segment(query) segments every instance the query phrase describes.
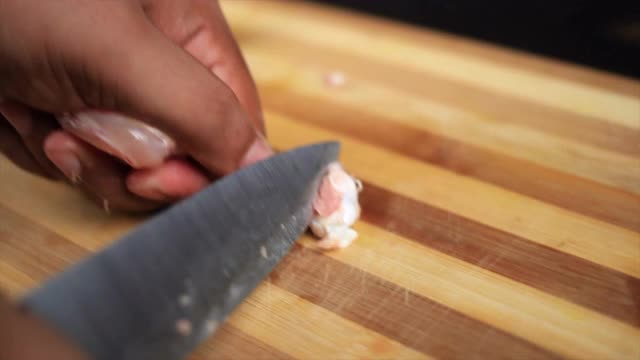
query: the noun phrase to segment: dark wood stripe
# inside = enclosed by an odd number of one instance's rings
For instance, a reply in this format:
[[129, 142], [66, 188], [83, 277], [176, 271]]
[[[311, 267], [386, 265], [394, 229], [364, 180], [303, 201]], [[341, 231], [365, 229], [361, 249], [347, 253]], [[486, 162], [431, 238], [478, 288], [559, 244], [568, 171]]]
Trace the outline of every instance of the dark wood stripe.
[[426, 44], [430, 47], [457, 54], [493, 62], [513, 68], [595, 87], [635, 97], [640, 97], [640, 83], [635, 79], [577, 64], [550, 58], [511, 48], [501, 46], [480, 40], [467, 38], [435, 30], [403, 23], [376, 16], [367, 15], [342, 8], [338, 12], [333, 8], [305, 2], [274, 2], [269, 4], [270, 7], [278, 7], [283, 11], [289, 11], [303, 17], [309, 15], [314, 19], [332, 24], [337, 24], [369, 34], [383, 34], [387, 37], [413, 41], [415, 45]]
[[266, 107], [319, 127], [338, 132], [378, 147], [383, 147], [394, 152], [445, 168], [456, 173], [474, 178], [579, 213], [636, 231], [640, 231], [640, 196], [639, 196], [586, 179], [551, 169], [526, 161], [437, 135], [398, 123], [389, 121], [379, 116], [325, 101], [320, 103], [315, 99], [284, 91], [267, 91], [263, 97], [263, 101]]
[[370, 223], [444, 253], [497, 273], [538, 289], [594, 310], [635, 326], [640, 326], [640, 298], [636, 297], [640, 289], [640, 279], [633, 277], [585, 260], [473, 221], [453, 213], [448, 212], [388, 191], [367, 182], [361, 195], [362, 212], [362, 220]]
[[[90, 254], [88, 250], [75, 244], [53, 232], [0, 205], [0, 259], [38, 282], [43, 281]], [[214, 358], [227, 359], [292, 359], [290, 356], [240, 331], [229, 324], [224, 324], [210, 340], [204, 343], [189, 359], [193, 360]]]
[[478, 321], [399, 286], [363, 271], [332, 259], [317, 252], [300, 246], [295, 246], [290, 255], [284, 258], [270, 276], [270, 282], [311, 302], [407, 346], [437, 358], [456, 359], [466, 359], [470, 357], [481, 359], [511, 359], [515, 354], [524, 359], [552, 359], [558, 356], [512, 335]]
[[[338, 69], [354, 77], [371, 80], [390, 88], [401, 89], [422, 98], [438, 102], [471, 114], [477, 114], [488, 121], [510, 125], [519, 125], [541, 131], [574, 141], [621, 153], [640, 156], [640, 131], [599, 119], [589, 117], [545, 105], [532, 103], [525, 100], [453, 80], [396, 66], [381, 63], [329, 48], [318, 49], [310, 45], [296, 42], [295, 46], [277, 47], [278, 54], [287, 58], [302, 59], [306, 65], [316, 65]], [[277, 96], [277, 91], [261, 91], [262, 97]]]
[[210, 340], [203, 343], [195, 353], [189, 357], [189, 360], [228, 359], [231, 360], [258, 360], [262, 359], [267, 360], [293, 360], [294, 358], [247, 334], [227, 323], [219, 329], [214, 336]]

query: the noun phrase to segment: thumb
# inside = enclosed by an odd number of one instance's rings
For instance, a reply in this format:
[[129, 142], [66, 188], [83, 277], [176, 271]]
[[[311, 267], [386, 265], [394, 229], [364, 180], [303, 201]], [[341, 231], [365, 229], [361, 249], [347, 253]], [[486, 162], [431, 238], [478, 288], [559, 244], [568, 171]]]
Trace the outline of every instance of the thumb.
[[225, 174], [269, 156], [274, 152], [259, 133], [231, 89], [222, 81], [186, 52], [174, 44], [145, 19], [129, 28], [120, 38], [112, 33], [107, 34], [108, 52], [101, 43], [89, 50], [89, 71], [97, 74], [101, 88], [99, 93], [107, 96], [98, 96], [97, 107], [105, 108], [126, 114], [139, 119], [165, 132], [175, 140], [179, 148], [186, 152], [208, 170], [217, 174]]

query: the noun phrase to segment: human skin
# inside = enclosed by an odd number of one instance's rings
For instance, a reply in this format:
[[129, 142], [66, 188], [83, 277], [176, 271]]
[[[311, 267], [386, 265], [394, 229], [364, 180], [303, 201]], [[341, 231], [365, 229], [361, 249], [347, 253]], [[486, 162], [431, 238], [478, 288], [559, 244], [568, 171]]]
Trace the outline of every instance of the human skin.
[[[263, 136], [264, 129], [258, 96], [251, 76], [217, 2], [212, 0], [173, 1], [169, 0], [115, 0], [111, 1], [69, 0], [46, 1], [34, 0], [0, 0], [0, 114], [0, 151], [21, 167], [40, 175], [67, 180], [83, 190], [100, 204], [108, 202], [110, 208], [137, 211], [150, 210], [194, 193], [216, 178], [271, 155], [272, 151]], [[183, 154], [151, 169], [136, 170], [59, 128], [54, 115], [80, 112], [92, 109], [116, 112], [145, 122], [169, 135]]]

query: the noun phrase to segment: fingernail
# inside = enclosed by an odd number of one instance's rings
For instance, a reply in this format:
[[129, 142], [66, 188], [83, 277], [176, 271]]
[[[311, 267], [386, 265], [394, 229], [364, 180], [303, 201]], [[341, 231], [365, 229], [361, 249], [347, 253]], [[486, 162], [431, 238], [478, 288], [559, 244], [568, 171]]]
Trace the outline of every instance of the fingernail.
[[253, 164], [264, 159], [269, 157], [275, 153], [263, 137], [259, 135], [254, 142], [248, 149], [240, 163], [240, 167], [245, 167]]
[[78, 184], [81, 180], [81, 174], [82, 168], [80, 163], [76, 156], [72, 154], [66, 153], [53, 153], [48, 155], [49, 159], [54, 163], [59, 170], [63, 172], [66, 177], [74, 184]]

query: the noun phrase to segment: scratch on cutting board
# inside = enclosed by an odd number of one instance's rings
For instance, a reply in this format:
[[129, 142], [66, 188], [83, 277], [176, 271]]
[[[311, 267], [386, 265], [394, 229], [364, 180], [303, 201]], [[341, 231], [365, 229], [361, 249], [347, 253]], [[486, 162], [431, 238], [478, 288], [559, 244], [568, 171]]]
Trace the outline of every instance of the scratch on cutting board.
[[495, 333], [494, 329], [488, 329], [490, 330], [484, 332], [479, 340], [476, 345], [475, 352], [478, 352], [484, 348], [486, 344], [487, 339], [488, 339]]
[[372, 318], [378, 312], [390, 301], [390, 299], [399, 294], [403, 289], [403, 288], [399, 286], [395, 286], [397, 287], [392, 291], [392, 293], [386, 296], [383, 300], [379, 302], [375, 309], [372, 310], [368, 315], [368, 317]]
[[343, 309], [347, 304], [347, 303], [351, 303], [356, 299], [351, 296], [344, 296], [343, 300], [341, 301], [335, 309], [334, 312], [339, 313], [339, 311]]
[[491, 263], [494, 255], [490, 254], [485, 254], [481, 259], [475, 262], [475, 265], [481, 268], [486, 268], [486, 265]]
[[364, 255], [363, 260], [361, 264], [361, 268], [359, 268], [361, 277], [360, 282], [361, 280], [361, 290], [362, 288], [364, 294], [366, 294], [367, 290], [366, 281], [367, 283], [367, 274], [365, 269], [369, 268], [369, 265], [373, 259], [373, 257], [371, 254], [371, 250], [367, 250]]
[[329, 273], [329, 264], [325, 264], [325, 268], [323, 284], [324, 283], [325, 285], [328, 281]]
[[451, 239], [455, 244], [459, 244], [463, 242], [464, 240], [460, 232], [457, 231], [458, 226], [457, 221], [455, 218], [451, 222], [451, 213], [447, 212], [447, 224], [449, 224], [449, 236]]
[[425, 330], [418, 327], [413, 335], [415, 336], [415, 344], [422, 344], [424, 339], [429, 335], [429, 331], [427, 329], [425, 332]]
[[481, 268], [488, 269], [490, 270], [493, 265], [503, 258], [507, 250], [505, 249], [501, 249], [497, 255], [493, 255], [488, 254], [484, 256], [478, 261], [477, 261], [475, 265]]
[[448, 315], [452, 310], [451, 308], [447, 307], [440, 316], [439, 316], [432, 322], [431, 323], [426, 330], [427, 333], [430, 333], [433, 328], [435, 328], [448, 317]]

